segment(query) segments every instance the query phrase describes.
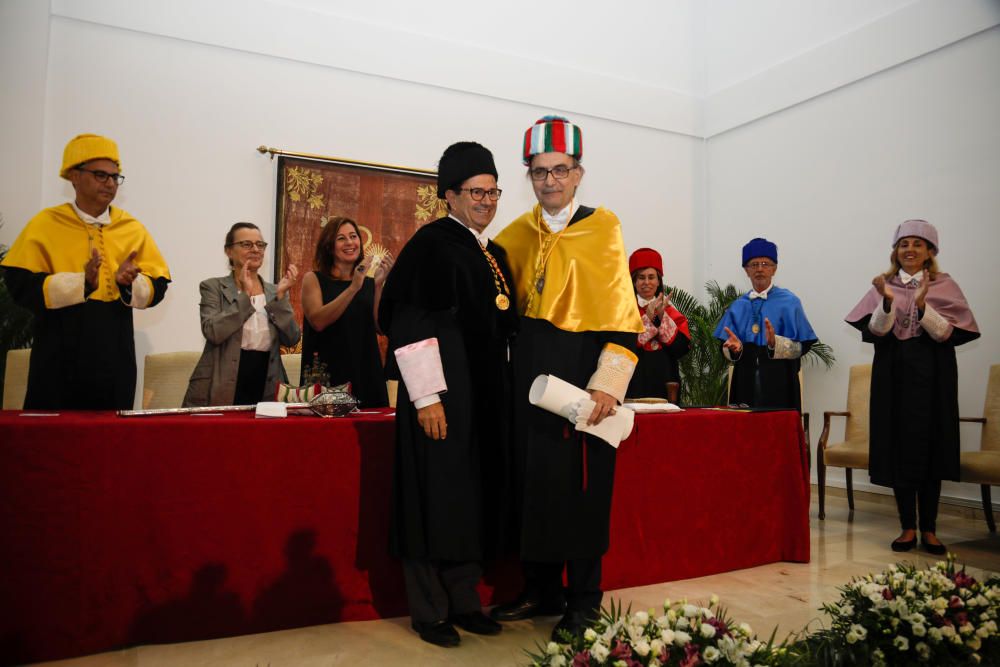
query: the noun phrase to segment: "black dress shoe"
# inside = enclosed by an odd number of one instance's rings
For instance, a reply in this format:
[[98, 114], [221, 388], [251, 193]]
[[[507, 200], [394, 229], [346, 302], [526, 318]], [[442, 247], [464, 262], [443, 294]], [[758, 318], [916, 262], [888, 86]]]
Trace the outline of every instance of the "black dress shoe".
[[559, 643], [565, 643], [566, 641], [564, 634], [567, 633], [572, 637], [577, 637], [581, 635], [591, 623], [596, 614], [575, 610], [568, 610], [556, 625], [553, 630], [551, 636], [552, 641]]
[[522, 594], [515, 601], [497, 606], [492, 609], [490, 615], [493, 620], [506, 622], [526, 619], [538, 616], [553, 616], [563, 614], [566, 604], [564, 598], [552, 599], [544, 599], [528, 594]]
[[413, 622], [412, 627], [419, 635], [422, 640], [429, 643], [444, 647], [454, 647], [460, 645], [460, 636], [450, 622], [446, 621], [439, 621], [435, 622]]
[[947, 554], [947, 547], [943, 544], [931, 544], [926, 541], [922, 540], [921, 542], [922, 548], [930, 554], [939, 556]]
[[481, 635], [494, 635], [499, 634], [502, 630], [502, 626], [498, 623], [488, 617], [480, 611], [474, 611], [461, 614], [452, 615], [450, 619], [451, 623], [468, 632]]
[[907, 552], [915, 548], [917, 544], [917, 538], [915, 537], [907, 541], [902, 541], [896, 540], [891, 543], [891, 549], [895, 552]]

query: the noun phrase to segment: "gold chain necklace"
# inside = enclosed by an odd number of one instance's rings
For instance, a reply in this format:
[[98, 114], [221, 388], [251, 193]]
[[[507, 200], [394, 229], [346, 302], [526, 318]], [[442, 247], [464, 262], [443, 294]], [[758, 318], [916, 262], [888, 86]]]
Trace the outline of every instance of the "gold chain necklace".
[[547, 236], [552, 241], [546, 246], [543, 239], [541, 226], [544, 219], [537, 220], [537, 230], [539, 249], [535, 270], [532, 282], [533, 289], [528, 289], [528, 297], [524, 312], [527, 312], [534, 300], [536, 294], [540, 295], [544, 287], [545, 281], [544, 273], [549, 259], [556, 246], [570, 226], [568, 221], [564, 228], [558, 232]]
[[494, 256], [483, 246], [478, 244], [490, 266], [497, 293], [495, 300], [495, 304], [498, 309], [505, 312], [510, 306], [510, 301], [509, 296], [510, 292], [504, 276]]

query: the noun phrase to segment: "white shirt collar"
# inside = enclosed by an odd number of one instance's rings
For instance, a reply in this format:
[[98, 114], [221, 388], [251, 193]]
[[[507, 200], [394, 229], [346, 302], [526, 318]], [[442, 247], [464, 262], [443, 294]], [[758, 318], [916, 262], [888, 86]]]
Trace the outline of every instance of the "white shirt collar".
[[751, 289], [749, 293], [749, 297], [751, 300], [756, 299], [762, 299], [766, 300], [770, 291], [773, 286], [773, 281], [766, 289], [761, 292], [758, 292], [752, 289]]
[[107, 225], [111, 223], [110, 214], [110, 206], [99, 216], [95, 218], [83, 211], [71, 200], [70, 204], [78, 216], [84, 223], [101, 226]]
[[915, 286], [919, 286], [922, 275], [921, 274], [913, 275], [909, 274], [901, 268], [898, 270], [898, 275], [903, 285], [907, 285], [911, 282], [913, 282]]
[[579, 207], [579, 205], [574, 198], [569, 205], [554, 215], [549, 214], [543, 207], [542, 214], [544, 220], [553, 232], [558, 232], [565, 228], [576, 212]]
[[486, 248], [488, 243], [489, 239], [485, 232], [479, 233], [464, 223], [453, 215], [449, 213], [448, 217], [456, 221], [464, 227], [474, 236], [481, 247]]

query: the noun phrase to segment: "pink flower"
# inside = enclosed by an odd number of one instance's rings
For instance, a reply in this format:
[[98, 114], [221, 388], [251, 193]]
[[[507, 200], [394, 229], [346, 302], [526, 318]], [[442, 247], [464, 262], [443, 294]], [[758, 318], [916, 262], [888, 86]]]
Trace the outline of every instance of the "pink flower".
[[960, 588], [969, 588], [973, 586], [977, 583], [973, 577], [968, 575], [963, 571], [956, 573], [953, 579], [956, 586]]
[[583, 650], [575, 655], [572, 663], [572, 667], [589, 667], [591, 658], [590, 654], [588, 650]]
[[632, 649], [630, 645], [626, 643], [616, 639], [609, 655], [610, 658], [627, 659], [631, 658], [632, 654]]
[[968, 619], [967, 612], [958, 612], [955, 616], [955, 625], [960, 626], [965, 625]]
[[685, 650], [685, 655], [679, 664], [679, 667], [697, 667], [703, 663], [700, 656], [698, 647], [692, 642], [687, 644], [684, 648]]
[[707, 620], [706, 623], [716, 628], [718, 635], [732, 636], [728, 627], [724, 622], [717, 618], [713, 617], [713, 618]]
[[883, 589], [882, 594], [883, 599], [888, 600], [892, 600], [896, 598], [893, 592], [890, 588], [887, 587]]
[[959, 608], [964, 606], [964, 602], [956, 595], [952, 595], [950, 599], [948, 607], [953, 608]]

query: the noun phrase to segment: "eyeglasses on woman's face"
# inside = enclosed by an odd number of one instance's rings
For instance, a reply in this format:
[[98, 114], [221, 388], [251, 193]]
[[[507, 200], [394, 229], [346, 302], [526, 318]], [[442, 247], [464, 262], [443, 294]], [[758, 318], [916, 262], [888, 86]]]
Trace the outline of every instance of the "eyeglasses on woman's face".
[[268, 243], [264, 241], [255, 241], [244, 240], [231, 243], [226, 247], [238, 246], [244, 250], [250, 250], [255, 247], [259, 250], [262, 251], [266, 250]]

